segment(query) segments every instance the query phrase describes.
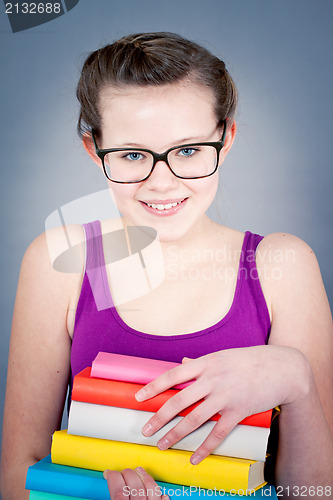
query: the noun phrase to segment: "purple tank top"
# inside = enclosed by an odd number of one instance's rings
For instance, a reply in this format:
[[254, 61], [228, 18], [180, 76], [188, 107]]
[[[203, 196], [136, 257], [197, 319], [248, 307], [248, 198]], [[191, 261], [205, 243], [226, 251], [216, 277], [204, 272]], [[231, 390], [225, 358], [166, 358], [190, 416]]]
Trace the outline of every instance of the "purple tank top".
[[[194, 358], [213, 352], [225, 349], [258, 345], [263, 345], [267, 343], [270, 330], [270, 317], [259, 280], [254, 256], [257, 246], [263, 237], [249, 232], [245, 233], [240, 259], [236, 287], [233, 302], [227, 314], [217, 323], [203, 330], [193, 333], [163, 336], [144, 333], [131, 328], [122, 320], [113, 304], [107, 277], [104, 258], [100, 221], [84, 224], [86, 235], [86, 267], [76, 313], [71, 355], [71, 367], [72, 379], [78, 372], [91, 365], [98, 352], [102, 351], [179, 362], [185, 357]], [[104, 302], [103, 307], [97, 308], [94, 296], [98, 288], [98, 300]], [[93, 281], [91, 272], [93, 269]]]

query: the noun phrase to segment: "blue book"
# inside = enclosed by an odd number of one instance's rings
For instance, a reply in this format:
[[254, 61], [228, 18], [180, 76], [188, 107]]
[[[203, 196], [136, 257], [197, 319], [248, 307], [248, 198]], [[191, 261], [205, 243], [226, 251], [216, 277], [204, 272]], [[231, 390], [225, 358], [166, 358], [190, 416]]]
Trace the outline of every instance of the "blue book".
[[[29, 467], [26, 480], [26, 489], [30, 490], [30, 500], [110, 500], [109, 491], [102, 472], [56, 464], [51, 463], [51, 457], [50, 455], [35, 464]], [[233, 492], [229, 494], [222, 491], [206, 490], [195, 487], [191, 487], [161, 482], [157, 482], [161, 489], [163, 494], [168, 494], [171, 500], [203, 500], [207, 497], [215, 499], [232, 498], [238, 500], [245, 498]], [[248, 496], [251, 498], [268, 498], [277, 500], [276, 492], [274, 486], [267, 485]]]

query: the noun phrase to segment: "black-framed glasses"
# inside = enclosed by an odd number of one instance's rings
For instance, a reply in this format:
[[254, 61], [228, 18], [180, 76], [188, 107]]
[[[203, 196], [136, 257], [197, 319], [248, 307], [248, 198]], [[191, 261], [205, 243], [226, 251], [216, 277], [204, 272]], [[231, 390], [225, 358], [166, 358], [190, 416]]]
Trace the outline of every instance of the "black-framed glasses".
[[97, 155], [101, 160], [104, 172], [106, 176], [110, 181], [118, 183], [128, 184], [141, 182], [149, 178], [155, 167], [157, 162], [161, 161], [165, 162], [173, 174], [177, 177], [183, 179], [198, 179], [207, 177], [213, 175], [218, 168], [220, 152], [224, 146], [226, 131], [226, 122], [224, 119], [223, 124], [223, 131], [221, 139], [216, 142], [202, 142], [186, 144], [175, 146], [160, 154], [147, 149], [135, 148], [122, 148], [100, 149], [98, 148], [94, 132], [91, 133]]

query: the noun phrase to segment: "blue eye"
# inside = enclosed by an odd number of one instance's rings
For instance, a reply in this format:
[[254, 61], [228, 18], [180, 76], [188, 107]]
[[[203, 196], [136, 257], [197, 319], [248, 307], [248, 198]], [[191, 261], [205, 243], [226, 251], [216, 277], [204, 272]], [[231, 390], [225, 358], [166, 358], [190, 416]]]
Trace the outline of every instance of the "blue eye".
[[144, 157], [142, 153], [136, 152], [129, 152], [124, 155], [123, 158], [127, 159], [131, 161], [135, 161], [142, 160]]
[[198, 150], [198, 149], [190, 147], [187, 147], [180, 149], [177, 154], [177, 155], [185, 157], [190, 157], [194, 155]]

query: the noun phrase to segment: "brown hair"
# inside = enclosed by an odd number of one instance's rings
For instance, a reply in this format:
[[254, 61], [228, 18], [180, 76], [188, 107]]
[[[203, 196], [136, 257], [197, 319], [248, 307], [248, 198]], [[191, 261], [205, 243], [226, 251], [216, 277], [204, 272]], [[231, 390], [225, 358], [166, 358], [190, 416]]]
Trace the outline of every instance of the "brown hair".
[[101, 137], [101, 117], [98, 107], [100, 91], [108, 85], [121, 88], [127, 85], [135, 85], [139, 86], [171, 84], [187, 79], [191, 81], [208, 87], [212, 92], [215, 98], [215, 111], [217, 119], [220, 125], [226, 118], [231, 125], [235, 113], [237, 98], [237, 93], [234, 83], [225, 67], [224, 62], [199, 45], [176, 34], [164, 32], [135, 34], [127, 36], [90, 54], [84, 63], [80, 79], [77, 88], [77, 97], [81, 106], [78, 124], [78, 132], [81, 138], [86, 131], [94, 130], [97, 136]]

